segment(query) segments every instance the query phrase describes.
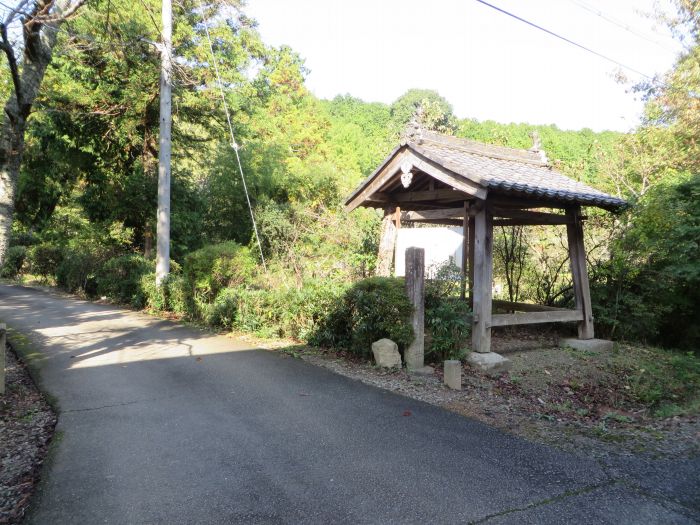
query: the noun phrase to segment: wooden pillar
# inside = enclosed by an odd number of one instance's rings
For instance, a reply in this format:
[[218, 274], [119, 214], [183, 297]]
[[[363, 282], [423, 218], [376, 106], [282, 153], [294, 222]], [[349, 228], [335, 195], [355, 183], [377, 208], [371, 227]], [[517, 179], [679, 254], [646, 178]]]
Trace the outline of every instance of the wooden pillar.
[[473, 216], [468, 219], [468, 279], [469, 301], [470, 306], [473, 311], [474, 269], [475, 236], [475, 219]]
[[395, 225], [395, 211], [391, 208], [387, 208], [381, 225], [379, 246], [376, 273], [379, 276], [387, 277], [391, 275], [392, 265], [396, 243], [397, 229]]
[[5, 391], [5, 379], [6, 377], [5, 373], [6, 359], [6, 324], [0, 324], [0, 395], [4, 395]]
[[409, 371], [424, 368], [424, 283], [425, 261], [425, 252], [424, 248], [410, 247], [406, 249], [405, 258], [405, 279], [407, 295], [414, 308], [411, 318], [415, 338], [405, 351], [404, 360]]
[[578, 323], [578, 339], [594, 339], [594, 330], [589, 283], [586, 264], [586, 254], [584, 245], [583, 228], [581, 218], [581, 206], [567, 208], [566, 214], [570, 221], [567, 225], [568, 244], [576, 309], [583, 311], [583, 320]]
[[462, 252], [461, 283], [461, 299], [465, 301], [466, 295], [468, 277], [467, 276], [467, 272], [469, 255], [469, 217], [468, 213], [469, 209], [467, 200], [464, 203], [463, 229]]
[[483, 353], [490, 352], [491, 337], [492, 293], [492, 284], [493, 262], [492, 252], [493, 232], [493, 217], [490, 209], [485, 203], [476, 213], [474, 223], [474, 272], [473, 297], [472, 351]]

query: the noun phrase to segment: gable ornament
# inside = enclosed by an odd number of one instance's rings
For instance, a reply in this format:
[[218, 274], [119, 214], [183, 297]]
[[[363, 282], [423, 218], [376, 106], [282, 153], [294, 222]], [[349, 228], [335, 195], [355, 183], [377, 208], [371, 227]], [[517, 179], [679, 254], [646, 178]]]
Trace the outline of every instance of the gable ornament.
[[403, 162], [400, 167], [402, 173], [401, 177], [401, 181], [404, 188], [408, 188], [411, 183], [413, 178], [413, 174], [411, 171], [413, 167], [411, 163], [407, 161]]

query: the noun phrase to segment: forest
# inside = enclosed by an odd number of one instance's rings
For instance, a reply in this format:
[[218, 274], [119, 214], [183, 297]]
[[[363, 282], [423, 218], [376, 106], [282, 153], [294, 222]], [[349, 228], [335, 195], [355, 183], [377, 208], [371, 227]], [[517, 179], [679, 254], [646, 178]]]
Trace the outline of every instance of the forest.
[[[158, 1], [109, 0], [88, 3], [58, 30], [52, 56], [27, 122], [23, 156], [16, 188], [9, 246], [2, 255], [1, 277], [39, 280], [88, 297], [104, 297], [136, 307], [167, 312], [212, 326], [316, 343], [368, 349], [363, 333], [347, 333], [347, 327], [384, 324], [376, 329], [402, 342], [409, 335], [394, 332], [393, 316], [401, 314], [401, 294], [391, 282], [374, 277], [381, 217], [374, 210], [343, 211], [343, 200], [389, 153], [419, 107], [425, 127], [460, 137], [519, 148], [529, 148], [536, 130], [553, 165], [569, 176], [627, 200], [631, 205], [617, 216], [589, 209], [586, 244], [597, 330], [600, 336], [696, 352], [700, 341], [700, 98], [700, 6], [689, 0], [676, 0], [677, 16], [669, 21], [686, 46], [672, 69], [662, 77], [633, 88], [646, 99], [643, 122], [627, 134], [456, 118], [448, 101], [430, 89], [409, 89], [391, 104], [365, 102], [349, 94], [329, 100], [318, 99], [306, 88], [304, 59], [291, 48], [266, 45], [241, 2], [178, 2], [175, 8], [171, 236], [172, 272], [162, 287], [155, 287], [155, 223], [157, 198], [159, 55], [152, 43], [159, 40]], [[496, 278], [504, 284], [504, 298], [561, 306], [573, 302], [564, 231], [534, 227], [499, 227], [495, 235]], [[464, 328], [462, 305], [437, 300], [452, 295], [447, 276], [430, 290], [427, 324], [435, 331], [431, 351], [442, 357], [453, 355]], [[258, 246], [217, 88], [205, 33], [205, 22], [211, 33], [260, 238]], [[396, 301], [372, 319], [357, 305], [374, 293]], [[9, 67], [2, 67], [1, 95], [11, 102], [15, 93]]]

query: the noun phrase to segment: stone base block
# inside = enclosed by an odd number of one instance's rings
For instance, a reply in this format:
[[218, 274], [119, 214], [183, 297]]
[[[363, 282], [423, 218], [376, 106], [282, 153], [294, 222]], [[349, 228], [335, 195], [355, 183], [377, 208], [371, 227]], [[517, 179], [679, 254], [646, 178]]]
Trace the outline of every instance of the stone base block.
[[483, 353], [471, 352], [468, 357], [467, 360], [471, 365], [479, 368], [484, 371], [491, 373], [501, 373], [509, 370], [512, 364], [510, 360], [494, 352]]
[[433, 375], [434, 371], [434, 368], [430, 366], [423, 366], [423, 367], [412, 369], [409, 368], [408, 371], [410, 374], [422, 376], [429, 376]]
[[564, 338], [559, 341], [559, 346], [562, 348], [569, 347], [577, 350], [586, 351], [608, 352], [613, 350], [613, 342], [608, 340], [598, 339], [590, 339]]

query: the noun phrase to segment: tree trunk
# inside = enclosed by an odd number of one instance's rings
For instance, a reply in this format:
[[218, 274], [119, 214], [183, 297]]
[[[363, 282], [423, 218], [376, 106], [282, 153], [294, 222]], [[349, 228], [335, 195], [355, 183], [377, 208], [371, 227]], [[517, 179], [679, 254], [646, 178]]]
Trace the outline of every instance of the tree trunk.
[[56, 40], [61, 20], [46, 24], [51, 29], [42, 31], [42, 27], [25, 29], [25, 45], [22, 60], [22, 71], [18, 72], [19, 92], [13, 92], [5, 105], [5, 112], [0, 130], [0, 267], [3, 263], [10, 243], [10, 236], [12, 229], [12, 220], [15, 204], [15, 195], [24, 146], [24, 133], [27, 127], [27, 121], [48, 66], [51, 61], [51, 53]]
[[[13, 90], [6, 104], [0, 131], [0, 267], [3, 263], [10, 241], [16, 190], [25, 143], [25, 133], [28, 119], [34, 102], [37, 96], [47, 68], [51, 61], [53, 48], [56, 43], [59, 27], [65, 19], [62, 15], [70, 16], [83, 2], [60, 2], [49, 14], [43, 14], [43, 22], [36, 19], [23, 21], [24, 49], [20, 69], [15, 60], [14, 53], [7, 38], [7, 28], [3, 26], [3, 50], [8, 57], [13, 80]], [[35, 3], [35, 13], [45, 13], [51, 6], [50, 0], [43, 0]]]
[[14, 208], [15, 194], [19, 174], [22, 155], [24, 147], [24, 133], [26, 125], [26, 120], [22, 118], [12, 120], [8, 115], [6, 106], [6, 114], [3, 120], [0, 142], [0, 267], [4, 262], [6, 253], [9, 246]]

